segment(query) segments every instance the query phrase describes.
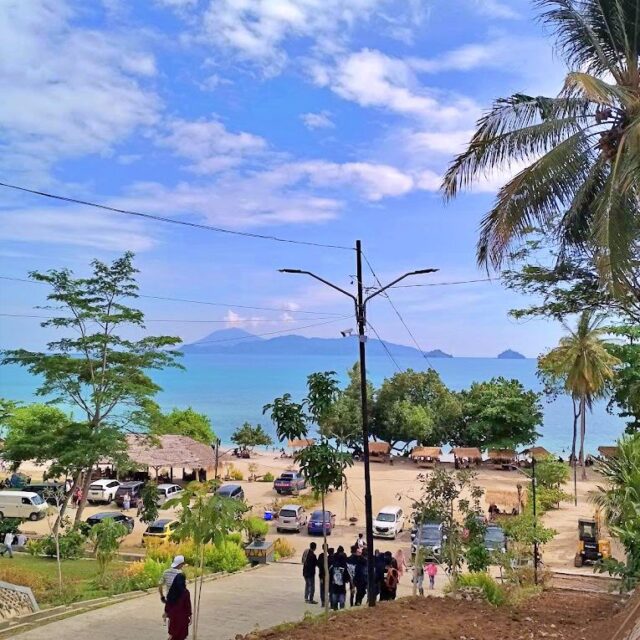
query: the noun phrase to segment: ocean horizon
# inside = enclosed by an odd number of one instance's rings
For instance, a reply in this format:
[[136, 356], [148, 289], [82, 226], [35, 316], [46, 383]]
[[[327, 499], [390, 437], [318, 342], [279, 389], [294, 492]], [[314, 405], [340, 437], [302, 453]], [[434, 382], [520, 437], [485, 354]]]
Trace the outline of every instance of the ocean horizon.
[[[180, 359], [186, 370], [172, 369], [152, 373], [153, 379], [163, 388], [156, 398], [163, 410], [190, 407], [210, 417], [214, 430], [223, 443], [229, 444], [233, 430], [244, 422], [260, 423], [273, 435], [275, 430], [269, 418], [261, 413], [263, 406], [284, 393], [290, 393], [294, 399], [302, 398], [306, 391], [306, 376], [316, 371], [335, 371], [342, 384], [347, 382], [347, 370], [355, 363], [356, 357], [307, 355], [303, 356], [234, 354], [188, 354]], [[428, 361], [420, 357], [397, 358], [400, 367], [417, 370], [436, 369], [447, 386], [454, 390], [460, 390], [478, 382], [500, 376], [518, 379], [526, 388], [541, 391], [542, 386], [536, 376], [536, 359], [461, 358], [432, 358]], [[552, 402], [542, 399], [544, 420], [537, 443], [557, 454], [567, 456], [570, 449], [572, 430], [572, 404], [569, 396], [561, 396]], [[587, 416], [586, 451], [596, 454], [598, 446], [614, 444], [623, 432], [625, 424], [621, 418], [606, 411], [606, 400], [594, 404], [593, 412]], [[19, 366], [0, 366], [0, 396], [25, 403], [44, 400], [35, 395], [38, 380]], [[368, 377], [376, 387], [397, 370], [388, 357], [372, 356], [367, 359]]]

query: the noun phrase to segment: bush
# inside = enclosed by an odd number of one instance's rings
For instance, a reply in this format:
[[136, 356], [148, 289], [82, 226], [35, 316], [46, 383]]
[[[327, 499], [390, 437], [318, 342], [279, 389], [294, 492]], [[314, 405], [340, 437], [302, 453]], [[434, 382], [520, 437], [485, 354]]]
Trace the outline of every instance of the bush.
[[[79, 530], [74, 528], [65, 533], [59, 534], [59, 541], [60, 559], [63, 560], [80, 558], [84, 556], [86, 542], [86, 538]], [[29, 554], [33, 556], [43, 555], [54, 558], [56, 557], [56, 545], [54, 536], [51, 534], [41, 539], [28, 541], [26, 548]]]
[[224, 571], [230, 573], [237, 571], [244, 567], [248, 562], [246, 555], [241, 546], [236, 543], [227, 541], [218, 546], [212, 548], [211, 552], [207, 554], [206, 559], [207, 565], [215, 572]]
[[[226, 541], [219, 547], [209, 544], [205, 545], [204, 561], [206, 567], [214, 571], [222, 571], [233, 572], [246, 565], [247, 559], [240, 542], [242, 534], [234, 533], [227, 537]], [[200, 565], [195, 544], [190, 539], [179, 543], [164, 541], [147, 543], [146, 552], [146, 560], [153, 561], [166, 567], [176, 555], [183, 555], [187, 564], [193, 567]]]
[[260, 482], [270, 483], [274, 482], [275, 478], [275, 476], [270, 472], [269, 471], [260, 478]]
[[9, 533], [17, 534], [19, 526], [21, 523], [21, 518], [3, 518], [0, 522], [0, 539], [4, 539], [4, 536]]
[[462, 574], [457, 577], [456, 586], [459, 588], [470, 587], [481, 588], [488, 602], [495, 606], [500, 606], [506, 603], [506, 593], [502, 586], [495, 581], [491, 576], [486, 573], [472, 573], [468, 574]]
[[229, 478], [232, 480], [237, 481], [241, 481], [245, 478], [241, 470], [233, 468], [234, 469], [230, 469], [229, 474]]
[[122, 593], [135, 590], [141, 590], [156, 587], [160, 582], [164, 571], [170, 566], [170, 562], [161, 562], [147, 557], [145, 560], [130, 563], [119, 575], [115, 577], [113, 582], [112, 593]]
[[257, 538], [266, 536], [269, 530], [269, 525], [261, 518], [257, 516], [251, 516], [245, 520], [244, 523], [245, 529], [250, 540]]
[[228, 542], [233, 542], [239, 545], [243, 544], [242, 543], [242, 533], [238, 531], [237, 532], [233, 532], [229, 534], [225, 537]]
[[473, 573], [484, 572], [488, 568], [491, 563], [491, 553], [485, 548], [484, 544], [480, 543], [478, 544], [474, 544], [469, 547], [466, 554], [466, 559], [468, 570]]
[[281, 538], [277, 538], [274, 543], [274, 554], [278, 559], [289, 558], [295, 555], [296, 551], [292, 544], [288, 541]]
[[58, 586], [56, 581], [36, 572], [21, 566], [17, 567], [10, 564], [0, 567], [0, 581], [6, 582], [30, 588], [38, 602], [46, 601], [50, 599], [52, 594], [58, 591]]

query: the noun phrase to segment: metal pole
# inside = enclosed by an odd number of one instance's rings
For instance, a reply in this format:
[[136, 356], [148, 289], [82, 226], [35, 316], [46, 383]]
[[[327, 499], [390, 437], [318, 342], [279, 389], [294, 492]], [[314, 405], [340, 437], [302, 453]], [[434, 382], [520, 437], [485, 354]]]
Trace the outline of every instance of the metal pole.
[[533, 542], [534, 554], [534, 584], [538, 586], [538, 548], [537, 525], [537, 516], [536, 493], [536, 463], [535, 456], [532, 456], [532, 488], [533, 510], [533, 530], [534, 538]]
[[366, 337], [365, 333], [366, 323], [366, 311], [364, 303], [364, 290], [363, 283], [361, 242], [357, 239], [356, 243], [357, 275], [357, 301], [356, 306], [359, 341], [359, 351], [361, 398], [363, 454], [365, 493], [365, 515], [367, 550], [368, 576], [368, 603], [370, 607], [376, 606], [376, 590], [374, 556], [373, 521], [369, 450], [369, 433], [367, 399], [366, 358]]

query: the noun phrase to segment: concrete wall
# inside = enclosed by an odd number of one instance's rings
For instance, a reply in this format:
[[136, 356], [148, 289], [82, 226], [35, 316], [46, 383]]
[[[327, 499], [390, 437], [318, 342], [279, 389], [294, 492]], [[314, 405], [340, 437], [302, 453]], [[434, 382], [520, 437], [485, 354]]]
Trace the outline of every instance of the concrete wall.
[[0, 581], [0, 621], [8, 620], [15, 617], [33, 613], [39, 610], [39, 608], [31, 590], [29, 588]]

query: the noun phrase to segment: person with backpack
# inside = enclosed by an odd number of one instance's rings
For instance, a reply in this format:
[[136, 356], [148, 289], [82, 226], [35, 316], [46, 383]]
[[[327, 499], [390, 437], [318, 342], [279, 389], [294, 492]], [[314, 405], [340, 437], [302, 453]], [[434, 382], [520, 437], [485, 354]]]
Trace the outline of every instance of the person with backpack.
[[353, 577], [353, 581], [355, 589], [355, 606], [360, 606], [367, 592], [368, 582], [368, 566], [367, 561], [361, 548], [356, 547], [355, 554], [355, 571]]
[[400, 574], [397, 562], [393, 557], [387, 571], [385, 578], [385, 585], [388, 591], [390, 600], [396, 600], [397, 590], [400, 578]]
[[398, 574], [397, 569], [393, 566], [394, 562], [391, 552], [387, 552], [383, 556], [384, 563], [383, 567], [382, 578], [380, 582], [380, 601], [386, 601], [394, 599], [396, 594], [398, 581]]
[[351, 548], [351, 555], [347, 559], [347, 569], [349, 573], [351, 579], [350, 598], [349, 596], [350, 607], [354, 607], [356, 592], [355, 577], [357, 565], [359, 561], [359, 556], [357, 555], [358, 547], [355, 543]]
[[303, 572], [303, 576], [305, 583], [305, 590], [304, 594], [306, 603], [313, 604], [318, 604], [314, 599], [315, 591], [315, 580], [317, 564], [318, 561], [315, 553], [317, 546], [315, 542], [311, 542], [310, 546], [305, 551], [302, 557]]
[[334, 549], [323, 545], [323, 552], [317, 557], [317, 565], [319, 578], [320, 594], [320, 603], [323, 608], [325, 605], [325, 566], [324, 560], [326, 552], [328, 558], [328, 566], [330, 570], [333, 563], [334, 553]]
[[346, 601], [346, 588], [348, 584], [351, 588], [352, 582], [347, 566], [347, 559], [344, 552], [335, 556], [335, 558], [329, 571], [329, 583], [331, 607], [333, 610], [344, 609]]

